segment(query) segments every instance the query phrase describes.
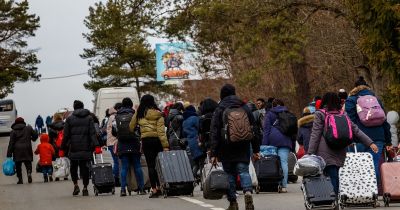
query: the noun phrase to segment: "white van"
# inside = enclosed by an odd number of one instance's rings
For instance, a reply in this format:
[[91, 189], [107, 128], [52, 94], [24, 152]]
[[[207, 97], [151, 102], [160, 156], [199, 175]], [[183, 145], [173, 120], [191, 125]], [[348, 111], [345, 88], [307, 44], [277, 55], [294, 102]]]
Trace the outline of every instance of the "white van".
[[134, 107], [139, 105], [140, 102], [136, 88], [130, 87], [113, 87], [111, 88], [102, 88], [98, 90], [95, 96], [94, 105], [94, 111], [95, 115], [99, 118], [100, 122], [105, 116], [105, 111], [109, 108], [113, 107], [116, 103], [121, 102], [123, 98], [128, 97], [133, 101]]
[[15, 121], [15, 120], [17, 117], [17, 112], [15, 104], [13, 100], [7, 99], [9, 100], [0, 100], [0, 133], [8, 133], [12, 131], [11, 126]]

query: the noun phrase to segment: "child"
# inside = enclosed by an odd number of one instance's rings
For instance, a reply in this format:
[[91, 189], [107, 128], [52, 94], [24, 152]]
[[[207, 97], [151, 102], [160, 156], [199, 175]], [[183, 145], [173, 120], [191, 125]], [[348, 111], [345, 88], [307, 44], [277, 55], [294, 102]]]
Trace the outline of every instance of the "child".
[[44, 178], [44, 182], [48, 182], [50, 177], [50, 181], [53, 181], [52, 174], [53, 173], [52, 160], [53, 155], [55, 155], [55, 151], [53, 147], [49, 142], [49, 138], [48, 134], [41, 134], [40, 139], [41, 143], [37, 146], [35, 153], [37, 156], [39, 153], [40, 157], [39, 164], [42, 169], [42, 171]]

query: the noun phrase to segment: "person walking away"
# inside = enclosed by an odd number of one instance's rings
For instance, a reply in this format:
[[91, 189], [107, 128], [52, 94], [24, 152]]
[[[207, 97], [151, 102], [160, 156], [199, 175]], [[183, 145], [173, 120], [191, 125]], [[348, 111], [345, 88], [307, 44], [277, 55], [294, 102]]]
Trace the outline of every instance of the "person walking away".
[[[327, 113], [334, 114], [340, 114], [341, 110], [340, 99], [336, 93], [328, 92], [323, 97], [321, 106], [322, 110], [315, 112], [314, 117], [315, 115], [314, 123], [312, 129], [308, 151], [308, 154], [314, 154], [320, 156], [325, 160], [326, 164], [324, 171], [325, 175], [329, 176], [335, 192], [337, 196], [339, 192], [339, 170], [344, 164], [346, 156], [346, 147], [338, 149], [333, 149], [328, 145], [324, 135], [323, 134], [326, 129], [326, 121]], [[355, 123], [351, 122], [351, 130], [353, 137], [376, 153], [378, 152], [378, 148], [368, 136], [362, 132]], [[338, 130], [344, 127], [337, 127]]]
[[61, 149], [65, 151], [68, 151], [67, 156], [71, 161], [70, 170], [72, 180], [74, 185], [73, 196], [77, 196], [80, 192], [80, 189], [78, 185], [78, 166], [79, 168], [80, 176], [83, 182], [82, 196], [89, 196], [88, 192], [87, 187], [89, 183], [89, 169], [92, 157], [93, 152], [95, 151], [95, 147], [99, 145], [96, 137], [96, 133], [93, 119], [91, 115], [89, 110], [84, 109], [84, 105], [80, 100], [75, 100], [73, 104], [74, 111], [73, 111], [72, 115], [67, 118], [65, 124]]
[[[210, 133], [211, 141], [211, 149], [210, 153], [211, 161], [215, 165], [218, 161], [222, 162], [223, 169], [229, 176], [230, 189], [227, 193], [227, 198], [230, 203], [228, 210], [235, 210], [239, 209], [237, 201], [236, 188], [236, 181], [237, 175], [239, 175], [244, 194], [246, 210], [253, 210], [254, 208], [252, 194], [253, 187], [249, 171], [249, 167], [251, 155], [250, 152], [252, 146], [253, 156], [256, 160], [260, 158], [259, 151], [260, 151], [259, 142], [254, 136], [253, 126], [255, 125], [255, 120], [250, 110], [243, 101], [237, 97], [235, 87], [229, 84], [226, 84], [221, 88], [220, 95], [221, 100], [217, 108], [214, 113], [211, 123]], [[232, 129], [225, 129], [228, 128], [238, 128], [238, 130]]]
[[101, 140], [100, 145], [103, 146], [107, 146], [107, 124], [109, 120], [110, 114], [110, 109], [106, 109], [105, 116], [105, 117], [102, 121], [100, 125], [100, 142]]
[[314, 114], [311, 114], [311, 112], [308, 107], [305, 107], [303, 111], [302, 117], [298, 120], [298, 128], [299, 128], [297, 136], [297, 141], [300, 147], [299, 150], [299, 153], [302, 147], [303, 149], [303, 155], [307, 153], [309, 145], [310, 137], [314, 120]]
[[41, 134], [43, 129], [44, 124], [43, 117], [42, 119], [41, 115], [38, 115], [35, 122], [35, 128], [37, 133], [40, 134]]
[[184, 120], [182, 125], [183, 129], [183, 137], [187, 139], [188, 143], [188, 145], [194, 164], [192, 170], [193, 168], [193, 174], [195, 178], [199, 180], [200, 178], [200, 171], [202, 170], [206, 156], [206, 155], [201, 149], [199, 145], [199, 118], [196, 112], [196, 110], [194, 106], [190, 105], [186, 109], [183, 115]]
[[110, 115], [107, 124], [107, 142], [106, 142], [108, 149], [110, 152], [113, 159], [113, 173], [115, 181], [115, 186], [119, 187], [121, 185], [119, 177], [120, 177], [120, 172], [119, 159], [118, 155], [114, 153], [114, 147], [117, 146], [118, 140], [116, 136], [114, 136], [112, 131], [114, 123], [116, 126], [115, 117], [116, 115], [118, 110], [122, 107], [122, 103], [116, 103], [113, 108], [109, 108], [109, 113]]
[[277, 147], [277, 153], [280, 158], [282, 168], [284, 177], [282, 181], [282, 187], [280, 190], [281, 193], [287, 193], [288, 175], [288, 158], [290, 151], [293, 151], [295, 147], [295, 137], [297, 133], [297, 118], [292, 114], [288, 110], [288, 109], [280, 99], [274, 99], [271, 110], [267, 113], [264, 122], [264, 132], [262, 144], [264, 146], [272, 146]]
[[7, 151], [7, 157], [11, 159], [11, 156], [16, 164], [16, 171], [18, 179], [17, 184], [23, 184], [22, 171], [22, 163], [24, 163], [27, 173], [28, 183], [32, 183], [32, 164], [33, 158], [32, 145], [32, 141], [36, 141], [38, 136], [35, 130], [29, 125], [27, 125], [22, 117], [18, 117], [15, 121], [13, 125], [11, 126], [12, 130], [10, 134], [10, 139]]
[[398, 148], [399, 142], [398, 132], [397, 125], [399, 121], [399, 116], [398, 112], [394, 111], [389, 111], [387, 115], [387, 121], [390, 125], [391, 138], [392, 144], [393, 147]]
[[48, 181], [52, 182], [53, 180], [52, 176], [53, 172], [52, 159], [55, 154], [55, 151], [53, 147], [49, 142], [49, 138], [48, 134], [41, 134], [40, 139], [40, 143], [35, 151], [35, 154], [40, 156], [39, 163], [40, 166], [43, 174], [44, 182], [48, 182]]
[[[63, 137], [64, 123], [61, 114], [56, 114], [53, 116], [53, 120], [52, 124], [50, 124], [48, 133], [49, 137], [49, 142], [53, 147], [55, 151], [55, 155], [53, 156], [53, 160], [54, 160], [61, 157], [65, 157], [65, 153], [61, 148]], [[56, 177], [55, 181], [59, 181], [59, 177]], [[65, 177], [64, 180], [68, 180], [68, 177]]]
[[47, 116], [46, 119], [46, 125], [48, 131], [49, 129], [50, 124], [51, 126], [52, 120], [53, 120], [51, 116]]
[[169, 151], [169, 145], [167, 137], [165, 131], [164, 119], [162, 113], [156, 104], [153, 96], [147, 94], [142, 97], [137, 111], [132, 119], [130, 123], [130, 131], [133, 132], [139, 126], [141, 136], [142, 148], [148, 166], [150, 182], [152, 189], [149, 198], [155, 198], [162, 194], [158, 186], [160, 185], [157, 172], [155, 168], [156, 162], [156, 158], [159, 152], [165, 151]]
[[130, 98], [124, 98], [122, 101], [122, 107], [118, 111], [115, 117], [116, 124], [117, 128], [117, 137], [118, 141], [117, 145], [117, 153], [120, 159], [122, 164], [121, 169], [121, 197], [126, 196], [127, 176], [130, 165], [134, 167], [135, 174], [139, 192], [142, 196], [146, 194], [144, 190], [144, 182], [143, 173], [140, 160], [141, 159], [140, 146], [140, 137], [135, 135], [136, 130], [130, 131], [129, 125], [133, 117], [135, 112], [132, 107], [133, 107], [133, 103]]
[[214, 111], [218, 107], [218, 103], [212, 99], [211, 98], [207, 98], [202, 102], [199, 110], [201, 115], [199, 121], [199, 135], [200, 147], [202, 148], [203, 152], [207, 153], [210, 149], [210, 131], [211, 123]]
[[357, 144], [357, 148], [358, 152], [369, 152], [373, 157], [377, 181], [379, 190], [381, 187], [380, 170], [379, 163], [385, 145], [387, 150], [391, 150], [391, 143], [390, 126], [385, 117], [384, 108], [380, 100], [376, 98], [375, 93], [370, 88], [362, 76], [355, 83], [355, 88], [350, 92], [345, 104], [345, 110], [350, 119], [354, 123], [370, 138], [371, 138], [378, 147], [378, 153], [373, 152], [369, 147], [362, 144]]
[[183, 104], [179, 102], [177, 102], [170, 109], [168, 117], [166, 121], [167, 127], [167, 137], [169, 141], [171, 151], [172, 150], [185, 150], [186, 146], [186, 144], [182, 144], [185, 142], [181, 142], [182, 136], [183, 136], [182, 129], [183, 117], [182, 113], [184, 110]]
[[339, 100], [340, 98], [342, 110], [344, 110], [344, 106], [346, 101], [348, 97], [348, 93], [344, 90], [346, 89], [340, 89], [338, 94]]

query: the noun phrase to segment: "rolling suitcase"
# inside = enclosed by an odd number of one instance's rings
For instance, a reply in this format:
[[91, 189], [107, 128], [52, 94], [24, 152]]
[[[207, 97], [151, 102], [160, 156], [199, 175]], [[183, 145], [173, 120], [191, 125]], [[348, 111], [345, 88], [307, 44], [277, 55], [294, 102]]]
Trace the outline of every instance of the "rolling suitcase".
[[180, 150], [176, 150], [172, 151], [165, 151], [159, 153], [156, 159], [156, 168], [159, 180], [162, 193], [165, 199], [168, 196], [189, 195], [193, 196], [193, 192], [195, 184], [194, 178], [189, 159], [187, 155], [186, 151]]
[[[400, 201], [400, 162], [386, 162], [381, 165], [381, 181], [383, 188], [383, 198], [385, 206], [385, 207], [389, 207], [389, 203], [393, 202], [394, 203], [399, 203]], [[386, 156], [386, 152], [384, 152], [385, 156], [385, 159], [388, 160]]]
[[93, 159], [94, 163], [91, 168], [92, 178], [92, 182], [94, 186], [94, 192], [95, 196], [98, 196], [98, 194], [109, 193], [115, 194], [115, 183], [114, 176], [112, 170], [112, 164], [110, 163], [104, 163], [103, 156], [104, 155], [100, 154], [101, 162], [102, 163], [96, 163], [96, 158], [94, 154], [93, 155]]
[[347, 153], [344, 165], [339, 171], [339, 184], [340, 200], [340, 204], [342, 208], [350, 206], [369, 206], [376, 207], [376, 204], [378, 196], [378, 190], [372, 155], [369, 153], [362, 152], [358, 153], [355, 147], [355, 153]]
[[261, 191], [262, 192], [280, 192], [281, 187], [280, 183], [283, 178], [283, 172], [282, 170], [279, 156], [273, 155], [270, 155], [266, 156], [261, 158], [261, 159], [254, 162], [254, 165], [259, 186], [256, 190], [257, 193]]
[[305, 204], [306, 209], [309, 210], [315, 208], [321, 208], [336, 209], [337, 207], [336, 197], [330, 178], [320, 175], [321, 176], [307, 177], [303, 177], [301, 188], [303, 192]]
[[294, 168], [296, 164], [297, 160], [296, 154], [295, 154], [292, 152], [290, 152], [288, 158], [288, 182], [296, 183], [298, 180], [298, 176], [294, 174]]
[[[131, 193], [134, 192], [138, 192], [138, 187], [136, 179], [135, 171], [133, 166], [131, 165], [128, 171], [127, 178], [127, 190], [129, 195], [133, 194]], [[144, 181], [144, 189], [146, 190], [150, 190], [151, 186], [148, 169], [147, 163], [144, 155], [142, 155], [141, 158], [141, 163]]]

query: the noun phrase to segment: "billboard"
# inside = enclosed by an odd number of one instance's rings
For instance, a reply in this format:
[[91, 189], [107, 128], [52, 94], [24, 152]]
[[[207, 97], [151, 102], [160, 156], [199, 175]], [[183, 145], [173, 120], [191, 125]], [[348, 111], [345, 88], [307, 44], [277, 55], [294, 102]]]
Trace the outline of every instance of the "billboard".
[[189, 50], [190, 45], [186, 43], [161, 43], [156, 45], [156, 61], [157, 77], [157, 81], [163, 81], [167, 83], [176, 83], [181, 82], [188, 79], [192, 80], [195, 79], [200, 79], [200, 76], [197, 72], [194, 67], [194, 53]]

